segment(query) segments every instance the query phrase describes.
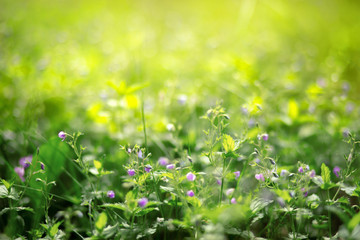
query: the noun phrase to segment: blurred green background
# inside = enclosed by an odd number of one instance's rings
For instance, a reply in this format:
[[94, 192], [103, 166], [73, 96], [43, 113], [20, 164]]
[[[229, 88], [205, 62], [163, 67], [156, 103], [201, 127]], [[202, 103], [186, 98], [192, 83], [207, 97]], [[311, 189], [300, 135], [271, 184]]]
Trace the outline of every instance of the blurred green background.
[[[166, 148], [181, 145], [193, 152], [201, 153], [206, 122], [198, 118], [210, 107], [221, 101], [231, 117], [229, 131], [234, 135], [248, 134], [251, 138], [262, 132], [269, 133], [274, 155], [279, 157], [282, 164], [291, 165], [301, 160], [316, 168], [323, 162], [341, 165], [342, 157], [349, 147], [342, 143], [344, 130], [359, 131], [360, 51], [360, 2], [348, 0], [287, 1], [283, 0], [265, 1], [246, 0], [212, 1], [147, 1], [143, 0], [125, 1], [22, 1], [0, 0], [0, 147], [0, 174], [4, 179], [15, 175], [10, 169], [16, 165], [19, 158], [33, 153], [61, 130], [71, 132], [79, 130], [85, 133], [84, 144], [95, 159], [107, 153], [107, 160], [120, 170], [119, 144], [144, 144], [141, 120], [141, 106], [143, 101], [150, 147], [155, 157], [168, 154]], [[180, 138], [174, 140], [167, 130], [168, 124], [174, 124]]]

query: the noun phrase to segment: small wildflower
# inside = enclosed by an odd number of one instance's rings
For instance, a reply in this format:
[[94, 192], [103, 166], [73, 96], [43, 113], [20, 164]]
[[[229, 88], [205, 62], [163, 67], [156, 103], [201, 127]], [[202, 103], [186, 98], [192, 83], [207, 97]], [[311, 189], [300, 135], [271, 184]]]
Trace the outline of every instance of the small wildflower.
[[115, 194], [114, 191], [111, 190], [107, 192], [107, 197], [111, 198], [115, 198]]
[[186, 176], [186, 178], [190, 181], [194, 181], [196, 179], [196, 175], [192, 174], [194, 173], [189, 172]]
[[278, 204], [282, 207], [285, 207], [285, 202], [283, 198], [279, 197], [277, 199]]
[[293, 199], [295, 196], [295, 192], [294, 191], [290, 191], [289, 194]]
[[129, 154], [132, 152], [131, 148], [128, 148], [127, 151]]
[[240, 171], [236, 171], [235, 173], [234, 171], [235, 177], [235, 179], [238, 179], [240, 176]]
[[194, 190], [189, 190], [188, 192], [187, 190], [187, 194], [189, 197], [193, 197], [195, 195], [193, 191]]
[[64, 131], [60, 131], [58, 134], [58, 137], [62, 139], [62, 141], [64, 141], [66, 137], [66, 133]]
[[168, 169], [174, 169], [175, 167], [175, 165], [174, 164], [170, 164], [165, 167]]
[[263, 174], [256, 174], [255, 177], [257, 180], [261, 181], [265, 181]]
[[303, 191], [303, 196], [306, 197], [307, 197], [308, 193], [309, 192], [304, 189], [306, 188], [301, 188], [302, 193]]
[[221, 185], [222, 183], [221, 179], [217, 179], [216, 181], [218, 185]]
[[21, 166], [25, 168], [25, 169], [29, 167], [32, 161], [33, 156], [31, 155], [29, 156], [28, 156], [20, 158], [19, 163]]
[[127, 171], [129, 176], [134, 176], [135, 174], [135, 170], [134, 169], [130, 169]]
[[286, 176], [289, 172], [288, 171], [283, 169], [284, 170], [281, 170], [280, 176], [282, 177]]
[[342, 133], [342, 134], [344, 138], [348, 138], [350, 135], [350, 130], [349, 129], [345, 129]]
[[146, 165], [144, 169], [145, 169], [145, 171], [149, 173], [151, 171], [152, 167], [151, 165]]
[[15, 167], [14, 170], [18, 175], [23, 182], [25, 181], [24, 175], [25, 173], [24, 167]]
[[305, 170], [308, 171], [309, 171], [310, 167], [309, 169], [309, 165], [306, 165]]
[[316, 174], [315, 170], [312, 170], [312, 172], [311, 170], [309, 174], [310, 178], [314, 178]]
[[40, 165], [42, 170], [45, 170], [45, 166], [41, 161]]
[[303, 167], [299, 167], [298, 170], [299, 173], [304, 173], [304, 171]]
[[227, 197], [228, 196], [229, 196], [233, 193], [235, 189], [233, 188], [229, 188], [231, 189], [227, 189], [225, 193]]
[[143, 208], [147, 205], [148, 201], [148, 199], [144, 197], [140, 199], [139, 198], [138, 203], [139, 207]]
[[339, 168], [341, 167], [335, 166], [333, 169], [333, 173], [335, 174], [338, 179], [340, 176], [339, 174], [341, 169]]
[[231, 200], [232, 205], [233, 204], [236, 204], [236, 199], [233, 197]]
[[143, 156], [141, 149], [140, 149], [138, 153], [138, 158], [141, 158], [142, 160]]
[[165, 157], [160, 157], [158, 161], [159, 165], [164, 166], [168, 165], [169, 160]]
[[187, 100], [187, 96], [185, 95], [182, 95], [178, 96], [178, 103], [181, 105], [185, 105]]
[[266, 133], [262, 135], [262, 139], [265, 141], [268, 141], [269, 135], [268, 137], [268, 133], [267, 135]]

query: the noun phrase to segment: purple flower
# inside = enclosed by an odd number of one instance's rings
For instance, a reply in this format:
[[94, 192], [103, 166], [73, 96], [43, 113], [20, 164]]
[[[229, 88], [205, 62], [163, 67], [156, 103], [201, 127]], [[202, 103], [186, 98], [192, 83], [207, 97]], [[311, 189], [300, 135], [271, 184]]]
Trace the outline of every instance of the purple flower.
[[143, 156], [141, 149], [140, 149], [138, 153], [138, 158], [141, 158], [142, 160]]
[[168, 169], [174, 169], [175, 167], [175, 165], [174, 164], [170, 164], [165, 167]]
[[231, 200], [232, 205], [233, 204], [236, 204], [236, 199], [233, 197]]
[[145, 171], [149, 173], [151, 171], [152, 167], [151, 165], [146, 165], [144, 169], [145, 169]]
[[194, 190], [189, 190], [188, 192], [187, 190], [187, 194], [189, 197], [193, 197], [195, 195], [193, 191]]
[[107, 192], [107, 196], [110, 198], [115, 198], [115, 194], [114, 191], [111, 190]]
[[190, 181], [194, 181], [196, 179], [196, 175], [192, 174], [194, 173], [189, 172], [186, 176], [186, 178]]
[[304, 173], [304, 171], [303, 167], [299, 167], [298, 170], [299, 173]]
[[336, 166], [333, 168], [333, 172], [336, 176], [337, 177], [339, 178], [341, 176], [339, 174], [341, 169], [339, 168], [341, 167]]
[[240, 171], [236, 171], [235, 173], [234, 171], [235, 177], [235, 179], [238, 179], [240, 176]]
[[306, 165], [305, 170], [308, 171], [309, 171], [310, 167], [309, 169], [309, 165]]
[[18, 175], [23, 182], [25, 181], [24, 174], [25, 174], [25, 170], [24, 167], [15, 167], [14, 170]]
[[129, 169], [127, 172], [129, 176], [134, 176], [135, 174], [135, 170], [133, 169]]
[[131, 148], [128, 148], [127, 151], [129, 154], [132, 152]]
[[266, 133], [262, 135], [262, 139], [265, 141], [268, 141], [269, 135], [268, 137], [268, 133], [267, 135]]
[[222, 184], [222, 180], [221, 179], [217, 179], [216, 181], [218, 185], [221, 185]]
[[288, 174], [288, 171], [283, 169], [284, 170], [281, 170], [280, 176], [284, 177], [285, 176]]
[[45, 166], [41, 161], [40, 165], [42, 170], [45, 170]]
[[33, 156], [31, 155], [28, 156], [20, 158], [19, 163], [22, 167], [27, 168], [29, 167], [32, 161]]
[[260, 181], [265, 181], [263, 174], [255, 174], [255, 178]]
[[301, 188], [302, 193], [303, 191], [303, 196], [306, 197], [307, 197], [308, 193], [309, 192], [304, 189], [306, 188]]
[[309, 174], [310, 178], [314, 178], [316, 174], [315, 170], [312, 170], [312, 172], [311, 170]]
[[64, 141], [66, 137], [66, 133], [64, 131], [60, 131], [58, 134], [58, 137], [62, 139], [62, 141]]
[[147, 205], [148, 201], [148, 199], [144, 197], [140, 199], [139, 198], [138, 203], [139, 207], [143, 208]]
[[165, 166], [168, 165], [169, 160], [165, 157], [160, 157], [158, 161], [158, 162], [161, 166]]

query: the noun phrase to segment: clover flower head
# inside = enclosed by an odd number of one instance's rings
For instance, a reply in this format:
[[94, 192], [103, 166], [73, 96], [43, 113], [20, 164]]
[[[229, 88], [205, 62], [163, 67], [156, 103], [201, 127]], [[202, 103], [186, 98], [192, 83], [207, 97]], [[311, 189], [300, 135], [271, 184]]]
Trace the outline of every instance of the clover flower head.
[[267, 135], [266, 133], [262, 135], [263, 142], [264, 141], [268, 141], [269, 138], [268, 133]]
[[233, 197], [231, 200], [232, 205], [233, 204], [236, 204], [236, 199]]
[[62, 141], [64, 141], [66, 137], [66, 133], [64, 131], [60, 131], [58, 134], [58, 137], [62, 139]]
[[133, 169], [129, 169], [127, 172], [129, 176], [134, 176], [135, 174], [135, 170]]
[[333, 168], [333, 172], [336, 176], [338, 179], [340, 176], [340, 169], [341, 171], [340, 167], [336, 166]]
[[107, 192], [107, 197], [112, 198], [110, 199], [115, 198], [115, 194], [114, 191], [111, 190]]
[[196, 175], [192, 174], [194, 173], [189, 172], [186, 176], [186, 178], [190, 181], [194, 181], [196, 179]]
[[265, 181], [264, 175], [262, 174], [255, 174], [255, 178], [260, 181]]
[[160, 157], [158, 161], [159, 165], [164, 166], [168, 165], [169, 160], [165, 157]]
[[314, 178], [316, 174], [315, 170], [312, 170], [312, 172], [311, 170], [309, 174], [310, 178]]
[[187, 190], [187, 194], [189, 197], [193, 197], [195, 195], [193, 191], [194, 190], [189, 190], [188, 192]]
[[144, 197], [140, 199], [139, 198], [138, 203], [139, 207], [143, 208], [147, 205], [148, 201], [149, 200], [145, 197]]
[[24, 174], [25, 174], [25, 170], [24, 167], [15, 167], [14, 170], [18, 175], [23, 182], [25, 181]]
[[298, 170], [299, 173], [304, 173], [304, 171], [303, 167], [299, 167]]
[[165, 167], [168, 169], [174, 169], [175, 167], [175, 165], [173, 164], [169, 164]]
[[235, 177], [235, 179], [238, 179], [240, 176], [240, 171], [236, 171], [235, 173], [234, 171]]
[[144, 169], [145, 169], [145, 172], [150, 172], [152, 168], [152, 166], [150, 165], [146, 165]]

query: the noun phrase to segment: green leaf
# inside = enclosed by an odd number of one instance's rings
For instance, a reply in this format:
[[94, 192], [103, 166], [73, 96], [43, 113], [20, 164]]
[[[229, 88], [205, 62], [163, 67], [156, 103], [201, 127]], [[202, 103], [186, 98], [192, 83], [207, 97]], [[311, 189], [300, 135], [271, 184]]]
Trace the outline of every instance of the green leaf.
[[108, 226], [105, 228], [104, 229], [102, 233], [102, 235], [106, 238], [104, 239], [108, 239], [112, 237], [117, 231], [118, 223], [117, 223], [113, 226]]
[[268, 205], [272, 203], [273, 201], [274, 200], [270, 200], [262, 198], [256, 198], [251, 202], [250, 207], [251, 211], [254, 212], [254, 213], [259, 211], [264, 208]]
[[6, 181], [7, 180], [1, 179], [2, 183], [4, 184], [7, 189], [9, 189], [11, 186], [11, 184]]
[[100, 207], [113, 208], [121, 210], [126, 211], [127, 209], [126, 205], [125, 205], [121, 203], [115, 203], [113, 204], [106, 204], [100, 205]]
[[0, 185], [0, 198], [7, 198], [8, 196], [8, 190], [5, 185]]
[[171, 187], [160, 186], [160, 189], [165, 191], [166, 192], [174, 192], [175, 189]]
[[358, 213], [350, 220], [348, 224], [348, 228], [352, 231], [360, 222], [360, 212]]
[[235, 143], [232, 137], [226, 134], [224, 134], [223, 137], [223, 147], [226, 153], [228, 153], [234, 151], [235, 147]]
[[29, 207], [14, 207], [12, 208], [5, 208], [0, 211], [0, 216], [9, 211], [9, 210], [22, 211], [28, 211], [34, 213], [33, 209]]
[[324, 184], [332, 182], [330, 180], [330, 171], [328, 167], [323, 163], [322, 162], [321, 169], [321, 176], [324, 182]]
[[138, 208], [135, 213], [135, 216], [141, 216], [145, 215], [150, 212], [155, 211], [153, 210], [159, 211], [159, 208], [155, 207], [153, 208], [149, 207], [151, 208], [147, 207], [149, 208]]
[[107, 216], [105, 212], [102, 212], [98, 217], [96, 222], [95, 224], [96, 228], [100, 231], [102, 231], [106, 225], [107, 221]]
[[57, 234], [59, 225], [63, 222], [61, 221], [56, 223], [51, 227], [51, 228], [49, 233], [51, 237], [53, 237]]
[[288, 191], [287, 190], [283, 190], [277, 189], [273, 191], [280, 197], [286, 201], [289, 201], [287, 202], [291, 201], [292, 198], [291, 197]]

